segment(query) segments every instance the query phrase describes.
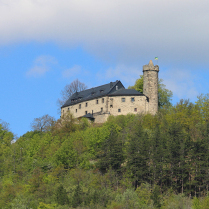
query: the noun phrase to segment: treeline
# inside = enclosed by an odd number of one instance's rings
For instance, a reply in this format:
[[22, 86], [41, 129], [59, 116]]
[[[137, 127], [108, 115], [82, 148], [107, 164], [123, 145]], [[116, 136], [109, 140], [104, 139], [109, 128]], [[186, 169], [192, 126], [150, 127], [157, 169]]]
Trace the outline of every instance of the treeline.
[[0, 125], [0, 208], [101, 208], [116, 208], [120, 209], [131, 208], [195, 208], [209, 208], [209, 197], [207, 196], [209, 187], [209, 95], [202, 95], [194, 105], [187, 100], [182, 100], [176, 105], [161, 109], [157, 115], [132, 115], [109, 117], [108, 121], [101, 125], [92, 124], [85, 120], [76, 121], [70, 114], [61, 120], [59, 120], [45, 131], [34, 131], [28, 132], [22, 136], [15, 142], [13, 142], [14, 135], [6, 128]]

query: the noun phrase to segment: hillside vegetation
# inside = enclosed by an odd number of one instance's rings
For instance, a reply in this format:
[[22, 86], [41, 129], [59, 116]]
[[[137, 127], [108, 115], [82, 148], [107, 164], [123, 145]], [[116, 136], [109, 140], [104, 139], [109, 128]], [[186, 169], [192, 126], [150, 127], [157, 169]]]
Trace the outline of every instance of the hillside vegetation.
[[0, 208], [13, 208], [17, 209], [36, 208], [83, 208], [98, 209], [107, 208], [111, 209], [144, 208], [164, 208], [168, 209], [183, 208], [209, 208], [209, 197], [207, 196], [209, 187], [209, 95], [201, 95], [195, 104], [182, 100], [177, 105], [161, 109], [157, 115], [131, 115], [110, 117], [106, 123], [99, 125], [89, 123], [85, 120], [77, 122], [70, 116], [58, 121], [45, 132], [35, 131], [28, 132], [19, 138], [16, 142], [12, 143], [14, 135], [0, 124]]

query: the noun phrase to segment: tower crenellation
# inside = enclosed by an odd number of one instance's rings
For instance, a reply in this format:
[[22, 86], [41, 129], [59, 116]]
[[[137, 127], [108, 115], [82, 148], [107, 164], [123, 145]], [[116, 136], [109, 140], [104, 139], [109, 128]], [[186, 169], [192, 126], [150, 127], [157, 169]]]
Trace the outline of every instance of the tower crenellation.
[[149, 63], [149, 64], [143, 66], [143, 94], [144, 94], [148, 97], [149, 103], [148, 108], [148, 112], [150, 112], [152, 114], [156, 114], [158, 110], [158, 78], [159, 66], [157, 65], [154, 66], [154, 65], [151, 59]]

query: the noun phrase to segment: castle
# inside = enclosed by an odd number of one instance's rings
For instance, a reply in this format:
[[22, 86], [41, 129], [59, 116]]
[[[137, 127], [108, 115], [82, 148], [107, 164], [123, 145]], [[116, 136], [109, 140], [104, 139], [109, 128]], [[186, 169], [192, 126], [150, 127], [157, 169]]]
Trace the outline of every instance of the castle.
[[133, 89], [126, 89], [121, 82], [117, 80], [113, 82], [93, 88], [89, 89], [79, 92], [74, 93], [65, 103], [61, 108], [61, 114], [62, 116], [68, 112], [72, 113], [75, 118], [80, 118], [84, 117], [89, 119], [97, 123], [102, 123], [106, 121], [109, 115], [115, 115], [113, 116], [121, 115], [125, 115], [129, 113], [137, 114], [138, 113], [145, 113], [156, 114], [158, 110], [158, 78], [159, 66], [157, 65], [154, 66], [152, 61], [150, 60], [149, 64], [143, 66], [143, 94]]

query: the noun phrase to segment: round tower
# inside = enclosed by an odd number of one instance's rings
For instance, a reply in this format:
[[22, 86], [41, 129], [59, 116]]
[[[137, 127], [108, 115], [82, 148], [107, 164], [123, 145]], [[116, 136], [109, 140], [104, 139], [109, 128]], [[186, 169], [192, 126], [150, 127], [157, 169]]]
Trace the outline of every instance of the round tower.
[[155, 114], [157, 113], [158, 109], [158, 78], [159, 66], [157, 65], [154, 66], [152, 60], [150, 60], [149, 64], [143, 66], [143, 94], [145, 94], [148, 98], [148, 112], [154, 115]]

